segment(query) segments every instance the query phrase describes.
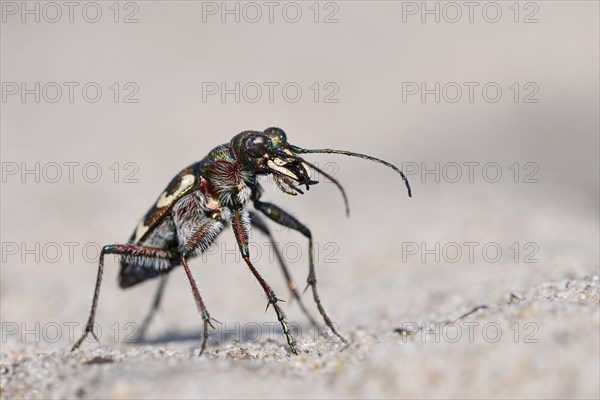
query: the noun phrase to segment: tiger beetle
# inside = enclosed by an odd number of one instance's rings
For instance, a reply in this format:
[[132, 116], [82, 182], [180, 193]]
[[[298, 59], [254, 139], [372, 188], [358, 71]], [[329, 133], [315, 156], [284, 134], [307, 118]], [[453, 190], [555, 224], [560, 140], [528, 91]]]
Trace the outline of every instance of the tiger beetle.
[[[304, 194], [299, 186], [305, 186], [306, 190], [318, 182], [311, 179], [311, 168], [328, 178], [341, 192], [349, 216], [348, 201], [344, 189], [337, 180], [299, 155], [316, 153], [339, 154], [375, 161], [393, 169], [402, 176], [410, 198], [411, 188], [403, 172], [391, 163], [368, 155], [333, 149], [306, 149], [290, 144], [283, 130], [273, 127], [263, 131], [246, 131], [237, 135], [228, 143], [216, 147], [202, 160], [182, 170], [171, 182], [139, 223], [127, 244], [106, 245], [101, 249], [93, 300], [89, 318], [81, 337], [70, 350], [78, 349], [88, 334], [98, 340], [93, 330], [104, 266], [104, 255], [117, 254], [120, 258], [119, 286], [127, 288], [161, 275], [161, 281], [150, 312], [144, 321], [141, 331], [142, 335], [158, 306], [163, 292], [167, 274], [177, 266], [182, 265], [189, 281], [197, 307], [203, 321], [203, 337], [200, 354], [204, 352], [208, 337], [208, 325], [214, 329], [211, 317], [200, 294], [187, 262], [207, 250], [227, 224], [231, 224], [243, 259], [263, 289], [269, 305], [274, 309], [292, 353], [298, 354], [295, 342], [277, 296], [270, 286], [261, 276], [251, 261], [249, 251], [249, 237], [252, 226], [265, 235], [274, 243], [270, 230], [260, 216], [244, 207], [251, 201], [255, 209], [276, 223], [299, 232], [308, 239], [309, 271], [306, 288], [311, 287], [314, 301], [327, 327], [343, 342], [348, 342], [337, 330], [323, 307], [318, 293], [313, 254], [313, 241], [310, 229], [294, 217], [274, 204], [261, 201], [263, 190], [258, 181], [259, 176], [271, 175], [277, 187], [283, 192], [290, 195]], [[312, 323], [317, 324], [307, 311], [279, 251], [276, 255], [292, 296]]]

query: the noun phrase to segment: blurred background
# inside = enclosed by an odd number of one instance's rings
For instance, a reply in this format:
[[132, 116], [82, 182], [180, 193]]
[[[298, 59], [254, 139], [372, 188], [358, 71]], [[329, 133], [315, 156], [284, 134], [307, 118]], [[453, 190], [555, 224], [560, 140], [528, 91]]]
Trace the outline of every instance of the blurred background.
[[[40, 388], [21, 383], [15, 392], [16, 372], [3, 372], [3, 388], [10, 395], [53, 397], [223, 396], [413, 397], [450, 396], [598, 397], [598, 318], [599, 200], [599, 52], [598, 3], [585, 1], [485, 2], [245, 2], [156, 1], [47, 3], [2, 1], [1, 39], [2, 259], [0, 287], [3, 365], [22, 365], [20, 382], [45, 382]], [[319, 357], [311, 352], [304, 361], [287, 358], [280, 334], [256, 343], [211, 340], [208, 349], [217, 359], [221, 349], [276, 343], [277, 369], [266, 361], [221, 363], [215, 373], [210, 359], [187, 361], [185, 371], [163, 359], [150, 365], [140, 378], [133, 366], [142, 361], [130, 352], [143, 345], [123, 344], [127, 322], [141, 323], [157, 285], [156, 280], [122, 292], [116, 285], [117, 263], [107, 260], [97, 319], [104, 332], [100, 344], [130, 355], [124, 362], [86, 369], [64, 352], [69, 346], [68, 323], [84, 324], [89, 311], [100, 245], [124, 242], [173, 176], [243, 130], [262, 130], [273, 125], [286, 130], [290, 142], [303, 147], [347, 149], [380, 157], [405, 169], [414, 191], [410, 200], [399, 176], [381, 165], [341, 156], [316, 155], [308, 157], [344, 183], [350, 199], [351, 218], [344, 216], [342, 199], [335, 186], [325, 180], [303, 196], [284, 196], [267, 179], [265, 198], [282, 206], [310, 227], [317, 243], [317, 270], [322, 299], [331, 317], [347, 336], [376, 338], [366, 346], [340, 354], [338, 344], [322, 343], [318, 355], [336, 360], [346, 357], [336, 368], [302, 369]], [[505, 304], [511, 292], [520, 298], [534, 288], [556, 285], [568, 291], [567, 281], [583, 282], [591, 296], [519, 315], [518, 322], [537, 324], [539, 344], [531, 345], [520, 340], [485, 347], [414, 342], [410, 348], [393, 336], [393, 329], [403, 323], [451, 319], [479, 304]], [[264, 294], [236, 253], [234, 235], [226, 229], [209, 256], [190, 263], [210, 313], [225, 325], [276, 322], [273, 312], [264, 313]], [[202, 329], [184, 273], [178, 269], [171, 274], [162, 307], [149, 333], [155, 348], [193, 350]], [[306, 242], [300, 234], [271, 225], [299, 287], [303, 288], [307, 272]], [[285, 299], [288, 290], [263, 236], [253, 236], [256, 267]], [[45, 354], [91, 388], [82, 394], [42, 364], [26, 364]], [[307, 330], [308, 323], [294, 302], [284, 304], [288, 318]], [[492, 315], [508, 336], [513, 318]], [[305, 335], [300, 343], [310, 350], [313, 340]], [[82, 351], [93, 352], [99, 345], [87, 343]], [[317, 314], [308, 292], [305, 303]], [[57, 340], [47, 332], [58, 329]]]

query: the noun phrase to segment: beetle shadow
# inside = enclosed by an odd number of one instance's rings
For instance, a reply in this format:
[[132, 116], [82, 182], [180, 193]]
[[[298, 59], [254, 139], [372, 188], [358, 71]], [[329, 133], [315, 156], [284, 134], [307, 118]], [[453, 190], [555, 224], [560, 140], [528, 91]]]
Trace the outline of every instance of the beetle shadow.
[[[209, 328], [209, 337], [207, 346], [226, 343], [251, 343], [270, 342], [275, 340], [284, 339], [284, 332], [280, 325], [275, 326], [271, 325], [266, 326], [257, 324], [252, 324], [252, 331], [246, 328], [242, 329], [232, 329], [231, 331]], [[143, 345], [162, 345], [170, 343], [178, 343], [196, 341], [199, 346], [203, 338], [203, 331], [200, 329], [186, 332], [175, 332], [169, 331], [161, 333], [157, 336], [147, 336], [143, 338], [131, 341], [132, 344]], [[291, 330], [292, 335], [298, 340], [303, 337], [307, 336], [311, 338], [318, 339], [318, 330], [314, 326], [294, 324]]]
[[134, 339], [131, 343], [142, 345], [152, 345], [165, 344], [173, 342], [183, 342], [197, 340], [201, 341], [202, 337], [202, 330], [199, 330], [191, 332], [165, 332], [155, 337], [150, 336], [146, 336], [142, 338], [138, 338]]

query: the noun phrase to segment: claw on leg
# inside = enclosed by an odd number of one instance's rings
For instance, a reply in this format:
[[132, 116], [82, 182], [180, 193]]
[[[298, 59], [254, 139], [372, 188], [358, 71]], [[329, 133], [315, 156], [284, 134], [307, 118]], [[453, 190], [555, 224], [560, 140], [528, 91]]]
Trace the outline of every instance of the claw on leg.
[[161, 259], [173, 259], [176, 255], [172, 252], [164, 249], [141, 246], [133, 245], [122, 245], [117, 244], [113, 245], [107, 245], [103, 247], [100, 253], [97, 276], [92, 305], [87, 323], [81, 338], [72, 346], [71, 352], [79, 348], [89, 333], [93, 336], [99, 342], [97, 335], [93, 332], [93, 328], [99, 296], [103, 273], [104, 265], [104, 255], [109, 254], [114, 254], [134, 256], [140, 256]]
[[88, 322], [85, 327], [81, 337], [78, 340], [72, 347], [70, 351], [72, 352], [78, 349], [89, 334], [99, 343], [99, 339], [93, 329], [94, 322]]
[[262, 277], [251, 262], [249, 254], [249, 236], [250, 216], [248, 211], [240, 208], [232, 211], [232, 225], [235, 235], [242, 257], [252, 273], [258, 281], [263, 289], [268, 301], [267, 307], [272, 304], [282, 328], [290, 350], [294, 354], [298, 354], [293, 336], [292, 336], [284, 313], [278, 304], [278, 299], [274, 292], [268, 284]]
[[262, 218], [257, 214], [253, 212], [249, 212], [251, 223], [252, 226], [267, 236], [274, 251], [276, 257], [284, 276], [291, 295], [290, 300], [290, 306], [295, 298], [298, 303], [299, 307], [309, 321], [310, 324], [314, 326], [318, 326], [318, 324], [303, 302], [296, 285], [288, 269], [284, 259], [270, 230]]
[[214, 327], [210, 322], [211, 318], [205, 305], [200, 294], [195, 281], [187, 264], [186, 260], [185, 255], [182, 255], [181, 258], [182, 263], [191, 286], [194, 297], [198, 310], [202, 316], [203, 322], [203, 337], [201, 345], [201, 349], [199, 355], [202, 355], [205, 350], [209, 335], [208, 326]]

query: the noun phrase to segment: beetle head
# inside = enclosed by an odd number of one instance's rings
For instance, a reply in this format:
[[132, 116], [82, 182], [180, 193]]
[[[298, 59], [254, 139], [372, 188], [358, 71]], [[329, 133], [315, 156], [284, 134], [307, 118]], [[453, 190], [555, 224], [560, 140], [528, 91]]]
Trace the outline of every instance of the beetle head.
[[264, 132], [256, 131], [248, 131], [240, 133], [232, 139], [231, 144], [236, 159], [241, 163], [242, 167], [261, 175], [272, 174], [274, 181], [283, 192], [294, 195], [302, 192], [296, 185], [306, 185], [307, 189], [318, 182], [311, 180], [311, 170], [309, 165], [294, 154], [287, 141], [286, 134], [281, 128], [267, 128]]
[[396, 166], [384, 160], [369, 155], [342, 150], [330, 149], [306, 149], [288, 143], [285, 132], [279, 128], [267, 128], [264, 132], [254, 131], [243, 132], [232, 138], [231, 145], [235, 157], [241, 163], [243, 168], [250, 170], [257, 174], [272, 174], [276, 184], [283, 192], [294, 195], [302, 192], [297, 185], [305, 185], [308, 190], [310, 185], [319, 183], [310, 179], [310, 172], [311, 168], [317, 171], [336, 185], [343, 195], [347, 214], [349, 215], [348, 201], [344, 189], [338, 181], [321, 169], [300, 157], [299, 154], [337, 154], [365, 159], [385, 165], [400, 174], [406, 186], [410, 198], [412, 194], [409, 183], [403, 172]]

